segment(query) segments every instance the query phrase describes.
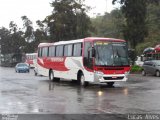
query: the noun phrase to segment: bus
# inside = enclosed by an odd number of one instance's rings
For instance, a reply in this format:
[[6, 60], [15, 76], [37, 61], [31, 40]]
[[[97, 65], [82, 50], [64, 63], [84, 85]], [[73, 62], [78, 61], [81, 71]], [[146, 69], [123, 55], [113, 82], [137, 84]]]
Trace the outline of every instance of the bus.
[[32, 68], [34, 68], [35, 67], [33, 62], [37, 57], [37, 53], [26, 53], [26, 58], [25, 62]]
[[53, 43], [40, 43], [38, 47], [37, 67], [38, 73], [39, 74], [44, 76], [48, 76], [50, 80], [54, 80], [52, 81], [59, 80], [61, 78], [69, 80], [77, 80], [77, 83], [82, 86], [86, 86], [90, 83], [95, 83], [97, 84], [106, 83], [110, 86], [113, 86], [114, 82], [119, 81], [125, 81], [127, 80], [130, 69], [127, 44], [125, 40], [110, 38], [109, 38], [88, 37], [88, 38], [66, 41], [61, 41]]

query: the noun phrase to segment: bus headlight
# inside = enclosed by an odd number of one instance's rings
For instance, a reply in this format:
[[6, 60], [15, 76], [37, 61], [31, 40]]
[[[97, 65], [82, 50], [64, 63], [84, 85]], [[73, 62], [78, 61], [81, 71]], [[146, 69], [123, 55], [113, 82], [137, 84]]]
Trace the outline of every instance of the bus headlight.
[[128, 80], [128, 78], [129, 72], [125, 72], [125, 75]]
[[100, 71], [95, 71], [96, 74], [100, 76], [103, 76], [104, 73]]
[[129, 72], [125, 72], [125, 75], [129, 75]]

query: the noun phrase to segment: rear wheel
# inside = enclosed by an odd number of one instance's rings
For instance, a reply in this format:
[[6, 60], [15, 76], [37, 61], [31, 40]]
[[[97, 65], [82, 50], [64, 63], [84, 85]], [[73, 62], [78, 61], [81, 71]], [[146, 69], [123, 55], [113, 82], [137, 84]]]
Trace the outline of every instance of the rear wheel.
[[146, 73], [143, 69], [142, 71], [142, 75], [145, 76], [146, 76]]
[[78, 82], [80, 85], [81, 86], [85, 87], [89, 85], [89, 82], [85, 81], [85, 77], [84, 77], [83, 73], [81, 73], [78, 78]]
[[159, 77], [160, 75], [160, 71], [157, 70], [156, 72], [156, 76]]
[[34, 69], [34, 73], [36, 77], [37, 75], [37, 73]]
[[114, 83], [115, 82], [109, 82], [106, 84], [110, 87], [113, 87]]
[[49, 75], [49, 80], [55, 81], [59, 82], [60, 80], [60, 78], [56, 78], [55, 79], [54, 74], [52, 70], [50, 70]]
[[55, 81], [54, 80], [54, 75], [52, 70], [50, 70], [49, 75], [49, 80]]

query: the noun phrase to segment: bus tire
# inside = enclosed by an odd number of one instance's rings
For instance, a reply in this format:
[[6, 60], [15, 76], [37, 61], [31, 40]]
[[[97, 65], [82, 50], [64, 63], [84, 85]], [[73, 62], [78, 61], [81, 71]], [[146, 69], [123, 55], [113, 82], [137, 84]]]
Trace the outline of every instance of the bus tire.
[[38, 75], [36, 71], [34, 69], [34, 75], [37, 76]]
[[109, 87], [113, 87], [114, 83], [115, 82], [107, 82], [107, 84]]
[[54, 80], [54, 74], [52, 70], [50, 70], [49, 73], [49, 80], [55, 81]]
[[143, 69], [142, 71], [142, 75], [145, 76], [146, 76], [146, 73]]
[[78, 81], [79, 85], [85, 87], [89, 85], [89, 82], [85, 81], [85, 78], [83, 73], [80, 73], [79, 78], [78, 76]]
[[55, 79], [54, 74], [52, 70], [50, 70], [49, 75], [49, 80], [51, 80], [55, 82], [55, 81], [58, 82], [60, 81], [60, 78], [56, 78]]
[[156, 77], [159, 77], [160, 75], [160, 71], [157, 70], [156, 73]]

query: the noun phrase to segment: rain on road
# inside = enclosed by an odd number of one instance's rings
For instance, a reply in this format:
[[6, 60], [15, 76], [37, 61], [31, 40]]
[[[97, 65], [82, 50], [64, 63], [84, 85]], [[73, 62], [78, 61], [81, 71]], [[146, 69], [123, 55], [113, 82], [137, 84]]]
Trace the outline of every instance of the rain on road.
[[160, 78], [153, 76], [145, 76], [131, 74], [128, 81], [123, 83], [119, 82], [116, 83], [112, 89], [104, 85], [100, 87], [99, 85], [91, 85], [86, 88], [80, 87], [74, 83], [66, 81], [55, 82], [49, 81], [47, 77], [38, 76], [34, 76], [33, 70], [29, 73], [15, 73], [14, 68], [6, 68], [0, 67], [0, 113], [14, 114], [19, 113], [41, 113], [64, 114], [113, 114], [140, 113], [159, 113], [160, 109]]

